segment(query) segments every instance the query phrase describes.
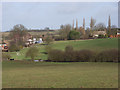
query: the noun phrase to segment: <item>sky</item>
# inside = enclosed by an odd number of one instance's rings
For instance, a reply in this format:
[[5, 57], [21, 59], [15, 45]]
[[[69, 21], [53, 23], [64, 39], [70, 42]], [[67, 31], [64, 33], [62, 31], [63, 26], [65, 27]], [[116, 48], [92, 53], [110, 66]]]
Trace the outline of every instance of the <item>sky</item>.
[[21, 24], [25, 26], [26, 28], [31, 29], [45, 29], [43, 28], [48, 27], [51, 29], [59, 29], [60, 27], [60, 25], [70, 24], [72, 25], [74, 19], [74, 24], [76, 19], [78, 20], [78, 25], [79, 27], [82, 26], [83, 22], [83, 18], [85, 18], [85, 26], [88, 27], [89, 27], [90, 22], [90, 18], [93, 17], [95, 20], [96, 18], [96, 24], [100, 23], [104, 23], [107, 27], [108, 23], [108, 18], [110, 14], [111, 18], [111, 24], [114, 25], [118, 26], [118, 3], [116, 2], [3, 2], [2, 5], [2, 31], [8, 31], [12, 29], [14, 25], [19, 24]]

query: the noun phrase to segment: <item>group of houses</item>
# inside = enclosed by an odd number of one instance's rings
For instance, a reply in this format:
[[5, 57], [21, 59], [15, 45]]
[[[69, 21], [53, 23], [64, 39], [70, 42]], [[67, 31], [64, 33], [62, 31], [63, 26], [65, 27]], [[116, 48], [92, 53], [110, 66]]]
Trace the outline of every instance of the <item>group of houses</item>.
[[41, 39], [40, 37], [37, 41], [37, 38], [32, 38], [34, 39], [30, 38], [25, 42], [25, 47], [29, 47], [30, 45], [43, 43], [42, 37]]
[[[24, 43], [25, 47], [28, 47], [32, 45], [37, 44], [43, 43], [43, 39], [41, 38], [34, 38], [32, 35], [28, 34], [24, 36], [23, 39], [25, 41], [25, 45]], [[2, 50], [4, 52], [8, 52], [9, 45], [10, 41], [9, 40], [5, 40], [3, 41], [1, 37], [0, 44], [0, 50]], [[16, 37], [15, 41], [17, 39]]]
[[[109, 35], [110, 38], [119, 37], [120, 37], [120, 28], [111, 28], [111, 20], [109, 15], [109, 19], [108, 28], [109, 29], [105, 28], [98, 30], [92, 30], [92, 28], [88, 29], [91, 31], [91, 35], [93, 38], [97, 38], [100, 36], [98, 35], [103, 35], [104, 36], [108, 35], [108, 30], [110, 32]], [[85, 17], [83, 20], [83, 26], [79, 27], [78, 26], [78, 22], [76, 18], [76, 27], [74, 27], [75, 23], [74, 25], [74, 19], [73, 22], [72, 29], [80, 32], [84, 35], [86, 34], [85, 25]], [[92, 22], [92, 18], [91, 16], [91, 20]]]

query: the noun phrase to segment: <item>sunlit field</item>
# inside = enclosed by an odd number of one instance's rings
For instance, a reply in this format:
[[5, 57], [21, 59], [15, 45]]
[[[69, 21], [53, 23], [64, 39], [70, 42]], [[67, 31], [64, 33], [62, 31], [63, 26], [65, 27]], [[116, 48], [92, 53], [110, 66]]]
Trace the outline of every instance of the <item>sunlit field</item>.
[[[55, 41], [51, 43], [51, 47], [57, 49], [64, 50], [64, 48], [68, 45], [74, 46], [72, 47], [76, 50], [79, 50], [86, 49], [95, 51], [96, 53], [104, 50], [114, 49], [118, 49], [118, 39], [116, 38], [111, 38], [113, 39], [106, 38], [108, 39], [102, 39], [86, 40], [79, 40], [75, 41], [75, 40], [59, 41]], [[26, 59], [25, 54], [29, 48], [25, 48], [17, 52], [10, 52], [10, 53], [13, 59], [14, 58], [16, 60], [26, 60], [31, 58], [27, 58]], [[45, 49], [45, 47], [46, 45], [37, 44], [36, 46], [39, 50], [38, 58], [37, 56], [36, 59], [40, 59], [47, 60], [47, 54], [43, 53], [46, 52]]]
[[27, 61], [5, 61], [4, 60], [3, 65], [2, 82], [3, 88], [117, 88], [118, 86], [118, 64], [116, 63], [108, 63], [88, 62], [81, 62], [71, 63], [67, 63], [43, 62], [38, 62], [38, 63]]

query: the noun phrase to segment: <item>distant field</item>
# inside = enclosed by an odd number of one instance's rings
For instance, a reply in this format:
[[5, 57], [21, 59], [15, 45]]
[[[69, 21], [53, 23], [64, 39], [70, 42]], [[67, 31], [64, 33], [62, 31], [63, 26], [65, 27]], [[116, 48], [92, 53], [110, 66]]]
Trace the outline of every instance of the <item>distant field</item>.
[[[48, 31], [42, 31], [40, 32], [29, 32], [32, 36], [41, 35], [46, 35], [48, 32]], [[49, 35], [50, 34], [53, 34], [58, 32], [58, 30], [54, 31], [49, 31]]]
[[118, 63], [105, 63], [91, 62], [87, 63], [87, 62], [64, 63], [46, 62], [41, 62], [37, 63], [28, 61], [3, 61], [2, 67], [3, 65], [2, 72], [2, 84], [3, 88], [117, 88], [118, 86]]
[[[55, 41], [51, 44], [52, 48], [63, 50], [64, 50], [64, 49], [67, 45], [71, 45], [75, 48], [74, 49], [78, 50], [87, 49], [92, 50], [98, 52], [105, 50], [114, 49], [118, 49], [118, 40], [117, 38], [114, 38], [110, 39], [102, 39], [88, 40], [78, 40], [76, 41], [72, 40], [68, 41], [70, 40], [66, 41]], [[26, 51], [30, 48], [25, 48], [20, 51], [18, 52], [10, 52], [10, 54], [13, 56], [11, 57], [17, 59], [15, 60], [20, 60], [31, 59], [29, 58], [25, 58], [25, 55]], [[45, 45], [41, 45], [37, 44], [36, 47], [38, 47], [39, 51], [39, 56], [35, 58], [37, 59], [41, 59], [46, 60], [47, 58], [47, 54], [42, 53], [45, 52]], [[17, 54], [18, 53], [18, 56]]]
[[[46, 35], [47, 32], [48, 34], [48, 31], [46, 30], [44, 31], [40, 31], [42, 32], [38, 31], [34, 32], [36, 31], [27, 32], [29, 33], [33, 36], [40, 35]], [[10, 33], [11, 32], [2, 32], [2, 36], [3, 34], [6, 38]], [[59, 31], [56, 31], [58, 30], [54, 31], [50, 31], [49, 30], [49, 34], [53, 34]]]

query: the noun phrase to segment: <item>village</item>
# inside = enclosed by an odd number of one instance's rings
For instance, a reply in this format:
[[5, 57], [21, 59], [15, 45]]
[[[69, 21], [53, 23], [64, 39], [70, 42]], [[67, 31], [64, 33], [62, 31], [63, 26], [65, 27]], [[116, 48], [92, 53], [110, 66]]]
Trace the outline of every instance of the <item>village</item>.
[[[76, 25], [74, 28], [74, 21], [73, 19], [73, 23], [70, 27], [69, 23], [68, 25], [60, 25], [64, 27], [57, 30], [51, 30], [48, 28], [46, 28], [42, 30], [28, 30], [26, 29], [28, 33], [24, 36], [22, 37], [24, 42], [23, 48], [24, 47], [28, 47], [32, 45], [37, 44], [45, 43], [46, 41], [46, 39], [47, 37], [53, 40], [54, 41], [65, 40], [69, 39], [68, 40], [70, 39], [66, 37], [66, 36], [69, 33], [64, 32], [64, 31], [68, 30], [66, 31], [70, 32], [70, 30], [73, 30], [80, 33], [81, 35], [76, 38], [78, 40], [96, 39], [103, 38], [116, 38], [120, 37], [120, 29], [116, 27], [113, 26], [113, 28], [111, 28], [111, 24], [110, 17], [109, 15], [109, 20], [110, 24], [109, 22], [110, 29], [105, 28], [104, 24], [101, 23], [93, 27], [92, 25], [90, 29], [88, 27], [86, 31], [85, 29], [85, 19], [83, 19], [83, 25], [82, 27], [78, 27], [78, 22], [76, 19]], [[9, 50], [10, 42], [11, 40], [9, 38], [9, 34], [12, 32], [10, 31], [8, 32], [1, 32], [3, 37], [1, 38], [0, 47], [1, 48], [3, 52], [8, 52]], [[92, 20], [92, 16], [91, 18], [91, 23], [96, 23], [95, 22], [93, 18]], [[60, 33], [65, 33], [67, 34], [64, 36], [60, 36], [63, 35], [65, 35]], [[14, 41], [15, 39], [18, 40], [16, 39], [20, 37], [18, 37], [14, 37]], [[19, 27], [17, 28], [20, 28], [20, 25], [15, 25]], [[93, 28], [95, 30], [90, 30]], [[110, 31], [109, 33], [108, 35], [108, 31]], [[74, 37], [73, 40], [75, 39]], [[71, 27], [72, 29], [70, 29]], [[93, 22], [92, 21], [93, 20]]]

